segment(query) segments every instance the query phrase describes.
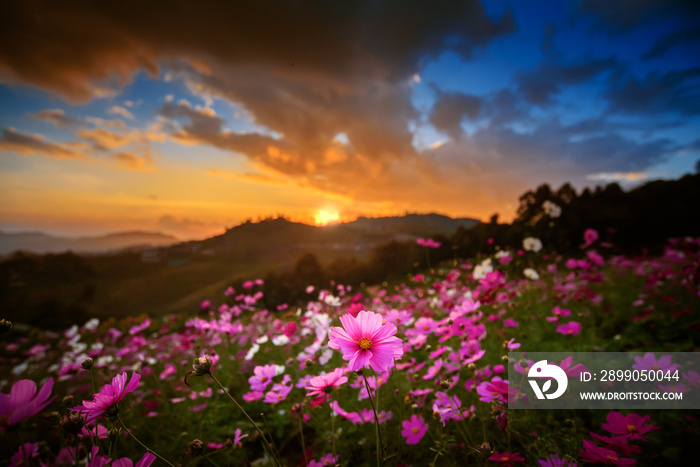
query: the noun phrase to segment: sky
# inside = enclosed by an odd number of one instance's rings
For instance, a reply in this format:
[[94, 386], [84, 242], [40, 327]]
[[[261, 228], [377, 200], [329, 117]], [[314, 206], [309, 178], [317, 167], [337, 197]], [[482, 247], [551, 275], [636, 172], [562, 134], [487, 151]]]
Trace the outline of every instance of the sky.
[[694, 171], [700, 150], [700, 3], [663, 0], [495, 1], [340, 1], [58, 2], [48, 1], [1, 2], [0, 16], [0, 231], [44, 231], [64, 235], [98, 234], [128, 230], [160, 231], [184, 239], [210, 237], [245, 221], [279, 215], [312, 224], [417, 212], [486, 219], [497, 212], [503, 222], [514, 219], [519, 196], [545, 182], [556, 188], [569, 181], [578, 190], [615, 181], [628, 189], [651, 179], [672, 179]]

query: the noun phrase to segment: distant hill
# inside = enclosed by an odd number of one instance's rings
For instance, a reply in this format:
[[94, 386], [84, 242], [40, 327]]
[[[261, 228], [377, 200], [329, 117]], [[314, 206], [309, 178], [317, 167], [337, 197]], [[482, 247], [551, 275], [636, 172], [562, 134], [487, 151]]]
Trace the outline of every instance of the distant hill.
[[134, 232], [123, 232], [98, 236], [88, 236], [75, 238], [55, 236], [37, 232], [28, 232], [14, 233], [0, 232], [0, 254], [8, 254], [18, 250], [28, 251], [41, 254], [71, 251], [78, 253], [97, 253], [140, 247], [157, 247], [168, 246], [178, 242], [175, 237], [161, 233], [133, 231]]
[[437, 214], [409, 214], [404, 216], [371, 218], [361, 217], [354, 221], [318, 227], [289, 221], [284, 218], [268, 219], [257, 223], [247, 222], [230, 229], [223, 234], [205, 240], [189, 242], [172, 246], [171, 250], [185, 250], [217, 253], [235, 250], [258, 251], [276, 250], [280, 248], [313, 249], [319, 247], [354, 250], [367, 250], [376, 245], [394, 240], [409, 241], [421, 237], [436, 235], [450, 236], [460, 227], [469, 228], [479, 223], [477, 219], [465, 218], [455, 219]]

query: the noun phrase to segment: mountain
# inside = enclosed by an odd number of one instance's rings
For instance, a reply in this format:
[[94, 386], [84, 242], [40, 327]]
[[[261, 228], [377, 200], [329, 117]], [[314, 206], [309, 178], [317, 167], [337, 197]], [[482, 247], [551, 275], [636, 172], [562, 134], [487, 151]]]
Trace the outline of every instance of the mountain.
[[98, 236], [88, 236], [75, 238], [55, 236], [37, 232], [6, 233], [0, 231], [0, 254], [7, 254], [20, 250], [42, 254], [47, 253], [59, 253], [69, 251], [84, 253], [99, 253], [130, 248], [151, 247], [159, 247], [168, 246], [178, 242], [175, 237], [155, 232], [145, 232], [137, 231], [116, 233]]
[[268, 252], [282, 249], [315, 250], [320, 248], [345, 249], [350, 251], [367, 250], [376, 245], [394, 240], [411, 241], [421, 237], [436, 235], [450, 236], [461, 226], [469, 228], [479, 223], [477, 219], [465, 218], [455, 219], [437, 214], [409, 214], [404, 216], [372, 218], [363, 217], [351, 222], [318, 226], [314, 226], [290, 221], [284, 218], [268, 219], [256, 223], [247, 222], [227, 230], [224, 234], [204, 240], [184, 243], [169, 247], [173, 251], [196, 251], [214, 253], [235, 251], [258, 252]]

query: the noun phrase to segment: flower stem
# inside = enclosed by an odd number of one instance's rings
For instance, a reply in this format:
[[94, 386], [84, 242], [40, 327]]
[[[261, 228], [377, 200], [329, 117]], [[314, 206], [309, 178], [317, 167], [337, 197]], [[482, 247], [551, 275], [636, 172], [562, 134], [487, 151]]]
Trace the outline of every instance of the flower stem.
[[272, 445], [268, 442], [267, 438], [260, 428], [238, 402], [233, 397], [226, 389], [218, 379], [211, 373], [208, 373], [211, 377], [231, 400], [247, 419], [256, 430], [260, 436], [266, 453], [270, 453], [270, 456], [274, 461], [277, 466], [281, 467], [281, 464], [278, 458], [274, 452], [271, 452]]
[[305, 441], [304, 437], [302, 421], [302, 412], [300, 411], [297, 415], [298, 422], [299, 426], [301, 441], [302, 448], [303, 452], [304, 465], [308, 465], [308, 461], [306, 453]]
[[219, 467], [218, 464], [217, 464], [209, 458], [206, 454], [202, 452], [202, 456], [210, 463], [216, 467]]
[[336, 437], [335, 422], [336, 414], [333, 408], [332, 403], [332, 397], [331, 399], [331, 403], [330, 407], [331, 409], [330, 413], [331, 417], [331, 427], [332, 431], [331, 435], [332, 447], [332, 453], [334, 459], [336, 456]]
[[[383, 444], [381, 436], [381, 432], [379, 426], [378, 414], [377, 413], [374, 401], [368, 381], [363, 371], [362, 375], [364, 380], [368, 395], [372, 408], [374, 415], [375, 421], [375, 425], [376, 451], [377, 465], [381, 467], [381, 460], [383, 457]], [[380, 454], [380, 449], [381, 451], [381, 457]]]
[[90, 367], [90, 373], [91, 383], [93, 394], [97, 394], [97, 388], [94, 377], [93, 371], [93, 367]]
[[145, 449], [149, 452], [153, 454], [160, 459], [165, 462], [172, 467], [176, 467], [172, 463], [148, 447], [137, 438], [125, 425], [117, 414], [116, 419], [121, 425], [124, 430], [139, 444]]

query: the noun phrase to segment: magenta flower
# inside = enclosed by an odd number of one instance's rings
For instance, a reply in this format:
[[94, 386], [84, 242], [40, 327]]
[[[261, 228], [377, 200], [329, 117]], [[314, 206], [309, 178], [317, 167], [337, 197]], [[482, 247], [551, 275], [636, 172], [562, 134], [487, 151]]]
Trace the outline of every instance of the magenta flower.
[[53, 379], [49, 378], [37, 393], [37, 389], [36, 385], [33, 381], [26, 379], [16, 382], [12, 387], [9, 395], [0, 393], [0, 432], [4, 431], [11, 426], [42, 411], [55, 397], [49, 397], [51, 393], [53, 385]]
[[305, 387], [310, 392], [307, 392], [306, 397], [315, 396], [314, 404], [322, 403], [329, 399], [329, 394], [335, 388], [347, 382], [348, 378], [344, 375], [344, 371], [342, 368], [338, 368], [329, 374], [312, 377]]
[[31, 443], [27, 442], [20, 446], [18, 450], [10, 459], [10, 466], [27, 466], [32, 465], [31, 459], [39, 455], [39, 448], [38, 450], [39, 443]]
[[504, 453], [493, 453], [488, 459], [495, 462], [500, 462], [505, 467], [512, 467], [512, 462], [523, 462], [526, 460], [517, 452], [513, 453]]
[[619, 457], [619, 455], [614, 451], [597, 446], [592, 440], [583, 440], [584, 449], [578, 450], [582, 461], [586, 462], [628, 466], [637, 464], [636, 460], [627, 458]]
[[124, 398], [126, 394], [132, 392], [139, 386], [140, 380], [140, 374], [133, 372], [130, 380], [127, 385], [127, 374], [125, 372], [114, 377], [111, 384], [104, 385], [100, 392], [94, 395], [92, 401], [84, 400], [82, 406], [75, 407], [71, 410], [81, 413], [85, 415], [87, 424], [91, 423], [103, 414], [114, 415], [117, 413], [118, 403]]
[[659, 427], [654, 425], [646, 425], [650, 418], [648, 415], [642, 416], [635, 414], [631, 414], [624, 416], [618, 412], [609, 412], [606, 418], [608, 423], [601, 423], [602, 428], [614, 435], [621, 435], [638, 440], [647, 441], [642, 435], [659, 429]]
[[112, 462], [112, 467], [148, 467], [156, 460], [156, 456], [150, 452], [147, 452], [135, 465], [131, 459], [125, 457], [120, 459], [117, 459]]
[[394, 360], [403, 356], [402, 340], [394, 336], [397, 331], [396, 327], [389, 323], [383, 324], [381, 315], [368, 311], [360, 311], [355, 319], [349, 313], [339, 317], [344, 328], [338, 327], [331, 328], [330, 335], [329, 347], [336, 350], [340, 349], [343, 353], [343, 359], [350, 362], [348, 366], [350, 371], [355, 371], [369, 365], [377, 372], [383, 372], [394, 366]]
[[582, 327], [581, 324], [575, 321], [571, 321], [571, 322], [558, 326], [555, 332], [567, 335], [575, 335], [580, 333]]
[[332, 452], [327, 454], [327, 455], [317, 461], [313, 460], [309, 461], [308, 467], [317, 467], [332, 466], [336, 464], [339, 458], [338, 456], [333, 456]]
[[599, 235], [597, 231], [593, 229], [586, 229], [584, 233], [584, 243], [580, 246], [581, 250], [586, 248], [595, 242], [599, 237]]
[[276, 366], [272, 364], [261, 366], [256, 366], [254, 369], [254, 376], [251, 376], [248, 380], [252, 390], [255, 391], [265, 391], [268, 385], [272, 382], [272, 378], [277, 375], [277, 371]]
[[516, 327], [518, 326], [518, 322], [511, 318], [508, 318], [504, 320], [503, 325], [505, 327]]
[[577, 463], [568, 459], [564, 458], [560, 458], [557, 454], [552, 454], [546, 459], [542, 460], [538, 460], [538, 463], [543, 467], [576, 467]]
[[429, 425], [425, 422], [423, 417], [418, 415], [412, 415], [409, 420], [403, 420], [402, 425], [403, 429], [401, 433], [406, 440], [406, 444], [418, 444], [428, 430]]
[[641, 371], [643, 370], [654, 371], [660, 370], [664, 372], [677, 370], [680, 366], [671, 362], [671, 356], [667, 355], [662, 357], [657, 360], [654, 354], [649, 352], [642, 357], [636, 356], [635, 359], [636, 364], [632, 368]]
[[233, 444], [234, 448], [239, 449], [243, 448], [242, 447], [242, 439], [243, 439], [249, 436], [248, 434], [243, 434], [241, 429], [238, 428], [235, 430]]

